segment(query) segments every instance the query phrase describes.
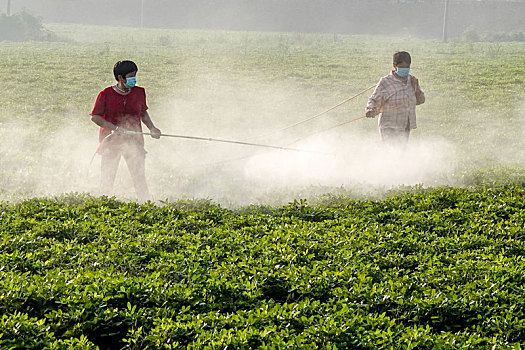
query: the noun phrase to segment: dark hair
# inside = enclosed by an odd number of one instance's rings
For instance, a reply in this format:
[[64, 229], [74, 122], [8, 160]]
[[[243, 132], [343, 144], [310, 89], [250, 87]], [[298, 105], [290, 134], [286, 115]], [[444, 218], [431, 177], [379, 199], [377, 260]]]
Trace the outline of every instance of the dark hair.
[[403, 62], [406, 63], [411, 64], [411, 57], [409, 53], [404, 51], [397, 51], [399, 52], [395, 52], [393, 56], [393, 63], [396, 65]]
[[124, 79], [126, 75], [132, 72], [138, 71], [138, 67], [137, 66], [134, 62], [127, 60], [123, 61], [118, 61], [114, 66], [113, 71], [115, 79], [118, 81], [118, 77], [120, 74]]

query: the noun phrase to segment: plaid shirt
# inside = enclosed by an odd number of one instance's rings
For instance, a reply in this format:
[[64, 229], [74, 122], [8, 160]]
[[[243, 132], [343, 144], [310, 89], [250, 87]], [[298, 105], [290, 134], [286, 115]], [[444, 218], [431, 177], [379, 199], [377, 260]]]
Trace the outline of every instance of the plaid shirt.
[[415, 109], [416, 105], [424, 103], [425, 99], [424, 93], [421, 89], [417, 80], [414, 76], [409, 75], [406, 82], [399, 78], [392, 71], [390, 74], [381, 78], [368, 101], [366, 109], [367, 112], [371, 111], [377, 114], [381, 113], [378, 123], [380, 128], [387, 128], [399, 130], [415, 129], [417, 127]]

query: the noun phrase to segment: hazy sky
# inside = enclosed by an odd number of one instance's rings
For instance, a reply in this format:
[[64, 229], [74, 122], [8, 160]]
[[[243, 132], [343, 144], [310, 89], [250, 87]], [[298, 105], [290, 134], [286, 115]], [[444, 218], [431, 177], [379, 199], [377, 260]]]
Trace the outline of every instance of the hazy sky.
[[[394, 0], [356, 0], [352, 1], [330, 0], [150, 0], [12, 0], [12, 13], [25, 8], [38, 15], [48, 22], [68, 22], [125, 26], [137, 26], [179, 28], [280, 31], [321, 32], [383, 34], [409, 33], [423, 37], [440, 37], [442, 32], [444, 9], [444, 0]], [[525, 0], [504, 1], [500, 0], [475, 1], [465, 0], [450, 0], [448, 12], [448, 29], [451, 36], [460, 35], [467, 27], [480, 31], [525, 31]], [[7, 0], [1, 0], [3, 12], [7, 9]]]

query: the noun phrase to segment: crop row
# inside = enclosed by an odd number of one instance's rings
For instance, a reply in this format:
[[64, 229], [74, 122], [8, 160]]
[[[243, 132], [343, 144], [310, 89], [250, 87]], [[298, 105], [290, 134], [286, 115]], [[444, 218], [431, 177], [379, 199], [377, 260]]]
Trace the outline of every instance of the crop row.
[[510, 186], [499, 188], [456, 189], [452, 188], [418, 189], [383, 200], [356, 200], [331, 195], [312, 204], [299, 200], [282, 207], [251, 206], [231, 211], [204, 201], [141, 205], [77, 194], [0, 204], [0, 348], [205, 348], [353, 348], [357, 349], [400, 348], [517, 348], [525, 339], [525, 258], [525, 204], [520, 187]]

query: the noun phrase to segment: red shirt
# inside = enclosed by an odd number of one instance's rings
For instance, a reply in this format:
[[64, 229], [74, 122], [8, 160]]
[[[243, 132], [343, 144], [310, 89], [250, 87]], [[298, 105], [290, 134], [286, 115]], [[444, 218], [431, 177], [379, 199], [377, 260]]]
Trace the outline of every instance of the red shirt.
[[[142, 127], [141, 123], [143, 114], [148, 108], [144, 88], [136, 86], [132, 88], [130, 93], [126, 95], [122, 95], [116, 92], [112, 87], [108, 87], [99, 93], [93, 109], [90, 115], [100, 115], [106, 120], [120, 127], [130, 130], [142, 132]], [[100, 128], [99, 137], [100, 142], [111, 133], [111, 130]], [[142, 135], [132, 135], [137, 137], [133, 137], [134, 141], [138, 142], [143, 146], [144, 143]]]

